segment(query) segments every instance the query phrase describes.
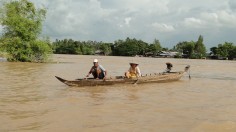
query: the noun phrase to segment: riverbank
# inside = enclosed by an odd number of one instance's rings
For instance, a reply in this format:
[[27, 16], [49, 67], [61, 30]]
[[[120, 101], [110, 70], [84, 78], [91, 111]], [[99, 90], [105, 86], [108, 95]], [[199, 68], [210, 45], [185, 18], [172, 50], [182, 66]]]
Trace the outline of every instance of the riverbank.
[[0, 62], [4, 62], [8, 60], [6, 59], [7, 57], [7, 53], [5, 52], [0, 52]]

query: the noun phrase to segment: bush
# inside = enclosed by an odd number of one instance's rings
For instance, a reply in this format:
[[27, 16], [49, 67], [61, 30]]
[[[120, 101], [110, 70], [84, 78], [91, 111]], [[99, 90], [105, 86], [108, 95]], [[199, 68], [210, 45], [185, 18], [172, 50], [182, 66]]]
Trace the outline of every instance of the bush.
[[49, 52], [50, 53], [51, 53], [51, 49], [48, 42], [43, 40], [38, 40], [38, 38], [41, 32], [42, 28], [42, 23], [45, 18], [46, 14], [46, 9], [36, 9], [33, 3], [28, 0], [13, 0], [9, 1], [6, 1], [2, 6], [0, 10], [0, 23], [3, 27], [3, 35], [1, 36], [0, 45], [3, 51], [7, 52], [8, 56], [7, 57], [8, 61], [34, 62], [41, 62], [46, 61]]
[[51, 48], [47, 42], [42, 40], [38, 40], [31, 43], [31, 45], [32, 53], [31, 51], [30, 60], [33, 62], [46, 62], [44, 61], [48, 60], [49, 55], [52, 53], [52, 49]]

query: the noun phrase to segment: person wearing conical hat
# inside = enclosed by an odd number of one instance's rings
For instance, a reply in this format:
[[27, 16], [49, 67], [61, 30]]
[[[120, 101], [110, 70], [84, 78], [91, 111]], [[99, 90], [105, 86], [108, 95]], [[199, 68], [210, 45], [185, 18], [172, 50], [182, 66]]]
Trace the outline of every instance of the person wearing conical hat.
[[98, 64], [98, 59], [94, 59], [93, 64], [94, 64], [91, 68], [89, 72], [86, 77], [90, 77], [89, 76], [92, 72], [92, 76], [93, 75], [95, 79], [106, 79], [107, 72], [103, 66]]
[[128, 71], [126, 72], [125, 73], [125, 77], [130, 78], [136, 78], [141, 76], [141, 73], [137, 63], [133, 62], [131, 64], [130, 62], [130, 67]]

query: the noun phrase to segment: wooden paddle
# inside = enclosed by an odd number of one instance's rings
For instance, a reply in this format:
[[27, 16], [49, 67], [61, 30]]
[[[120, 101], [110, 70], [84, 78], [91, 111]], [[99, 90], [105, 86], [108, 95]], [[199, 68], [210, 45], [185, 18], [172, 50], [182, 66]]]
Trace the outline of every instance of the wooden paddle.
[[190, 68], [188, 72], [189, 76], [189, 79], [191, 79], [190, 72]]
[[137, 79], [133, 84], [137, 84], [139, 80], [138, 76]]

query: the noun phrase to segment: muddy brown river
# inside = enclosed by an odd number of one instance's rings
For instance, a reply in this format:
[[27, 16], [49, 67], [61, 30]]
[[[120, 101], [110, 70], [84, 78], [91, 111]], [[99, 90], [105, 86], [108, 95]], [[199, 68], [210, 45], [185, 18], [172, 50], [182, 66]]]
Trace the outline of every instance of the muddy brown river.
[[[161, 58], [125, 57], [97, 56], [64, 55], [53, 55], [52, 59], [53, 63], [40, 64], [34, 63], [20, 63], [0, 62], [0, 132], [23, 132], [27, 131], [48, 132], [132, 132], [154, 132], [158, 131], [165, 132], [223, 132], [231, 132], [236, 131], [236, 61], [208, 60], [175, 59]], [[166, 68], [165, 63], [170, 61], [174, 66], [173, 71], [178, 71], [183, 70], [186, 65], [191, 65], [190, 72], [191, 80], [186, 73], [179, 81], [167, 83], [154, 83], [150, 84], [101, 86], [89, 87], [70, 87], [58, 81], [54, 76], [59, 76], [68, 79], [84, 78], [92, 65], [93, 58], [98, 58], [100, 64], [108, 71], [108, 76], [123, 75], [125, 71], [129, 68], [129, 62], [134, 61], [138, 62], [141, 70], [142, 74], [163, 72]]]

